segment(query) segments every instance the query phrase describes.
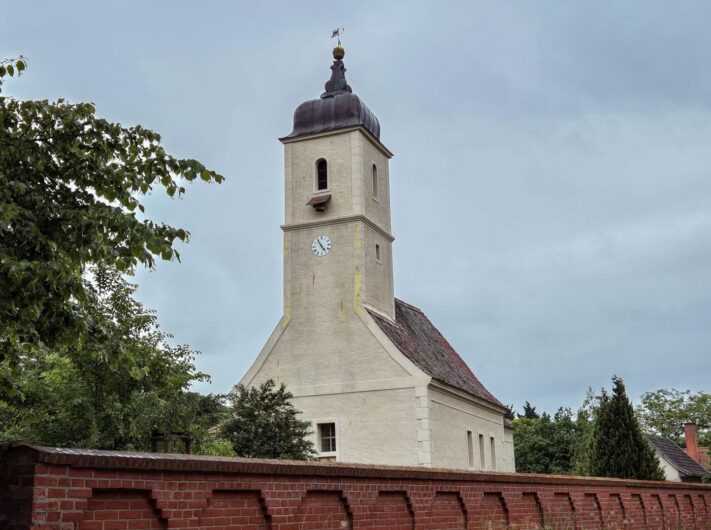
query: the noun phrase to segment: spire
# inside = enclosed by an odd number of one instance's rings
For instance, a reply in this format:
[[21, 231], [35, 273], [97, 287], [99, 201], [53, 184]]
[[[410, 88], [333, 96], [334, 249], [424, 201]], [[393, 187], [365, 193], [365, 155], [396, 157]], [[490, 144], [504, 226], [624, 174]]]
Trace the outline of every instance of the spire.
[[334, 63], [331, 67], [332, 72], [330, 80], [325, 83], [325, 91], [321, 96], [321, 98], [327, 98], [346, 93], [352, 93], [352, 89], [347, 83], [345, 76], [346, 69], [342, 60], [345, 54], [345, 49], [339, 44], [333, 50]]

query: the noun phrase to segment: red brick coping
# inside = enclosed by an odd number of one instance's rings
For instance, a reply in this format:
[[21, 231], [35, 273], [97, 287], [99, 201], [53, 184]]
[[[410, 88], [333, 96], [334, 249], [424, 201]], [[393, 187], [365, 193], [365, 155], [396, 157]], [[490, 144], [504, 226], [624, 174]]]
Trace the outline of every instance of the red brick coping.
[[564, 529], [711, 529], [711, 487], [706, 485], [558, 476], [455, 471], [451, 470], [144, 453], [51, 448], [13, 443], [0, 444], [0, 530], [123, 530], [154, 529], [243, 530], [269, 529], [290, 530], [364, 528], [375, 529], [517, 529], [546, 527]]

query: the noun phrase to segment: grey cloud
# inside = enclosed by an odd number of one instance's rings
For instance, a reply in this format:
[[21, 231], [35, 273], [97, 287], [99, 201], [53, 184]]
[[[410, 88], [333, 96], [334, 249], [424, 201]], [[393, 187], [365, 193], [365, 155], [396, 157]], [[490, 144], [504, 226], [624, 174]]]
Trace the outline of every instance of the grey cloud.
[[183, 264], [161, 264], [156, 272], [138, 274], [141, 298], [157, 309], [163, 326], [203, 353], [199, 367], [213, 375], [213, 384], [198, 387], [204, 391], [225, 391], [240, 379], [281, 315], [282, 149], [276, 138], [289, 132], [293, 110], [301, 101], [317, 96], [329, 74], [330, 28], [343, 25], [349, 82], [381, 119], [384, 142], [396, 153], [391, 165], [396, 293], [426, 311], [493, 392], [505, 403], [529, 401], [544, 409], [578, 405], [588, 386], [601, 387], [615, 372], [625, 378], [632, 394], [664, 386], [709, 390], [711, 329], [711, 178], [710, 42], [706, 26], [711, 10], [706, 2], [667, 3], [639, 1], [613, 3], [561, 2], [362, 2], [324, 9], [319, 2], [76, 2], [12, 5], [4, 9], [6, 56], [22, 53], [30, 57], [28, 74], [5, 85], [6, 93], [32, 98], [59, 97], [96, 102], [99, 114], [127, 124], [139, 123], [159, 131], [170, 151], [198, 159], [229, 177], [223, 187], [191, 185], [184, 200], [172, 201], [157, 195], [148, 199], [150, 216], [191, 229], [193, 241], [182, 250]]

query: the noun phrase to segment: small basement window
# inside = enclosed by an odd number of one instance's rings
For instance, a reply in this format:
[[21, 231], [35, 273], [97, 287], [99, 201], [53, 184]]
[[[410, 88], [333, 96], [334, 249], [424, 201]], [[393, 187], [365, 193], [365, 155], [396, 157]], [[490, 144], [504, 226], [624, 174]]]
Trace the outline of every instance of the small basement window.
[[319, 446], [320, 452], [325, 453], [336, 452], [336, 428], [335, 423], [319, 423], [317, 429], [319, 441]]
[[328, 190], [328, 178], [327, 161], [324, 159], [319, 159], [316, 164], [316, 168], [317, 178], [316, 187], [317, 191]]

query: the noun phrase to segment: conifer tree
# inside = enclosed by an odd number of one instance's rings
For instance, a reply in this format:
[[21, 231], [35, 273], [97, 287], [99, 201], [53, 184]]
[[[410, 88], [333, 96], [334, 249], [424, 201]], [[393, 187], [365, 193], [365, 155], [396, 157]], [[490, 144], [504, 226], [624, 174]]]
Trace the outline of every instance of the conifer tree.
[[518, 414], [518, 418], [533, 419], [538, 419], [542, 416], [536, 412], [536, 407], [531, 405], [527, 400], [523, 407], [523, 414]]
[[601, 397], [589, 445], [589, 471], [591, 476], [649, 480], [663, 480], [664, 476], [657, 457], [646, 437], [642, 431], [626, 392], [623, 380], [615, 376], [613, 380], [613, 391], [611, 396], [605, 394]]

